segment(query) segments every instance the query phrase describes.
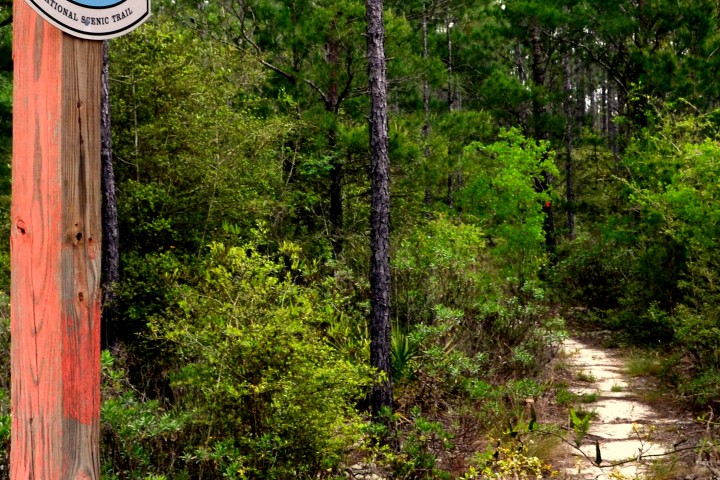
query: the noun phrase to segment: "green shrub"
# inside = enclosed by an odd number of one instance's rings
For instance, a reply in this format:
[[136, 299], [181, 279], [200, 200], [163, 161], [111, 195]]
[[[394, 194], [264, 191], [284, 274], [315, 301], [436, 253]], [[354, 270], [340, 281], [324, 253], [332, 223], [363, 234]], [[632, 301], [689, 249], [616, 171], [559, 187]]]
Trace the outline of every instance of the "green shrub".
[[212, 243], [208, 256], [192, 283], [177, 284], [174, 291], [175, 301], [165, 315], [155, 317], [149, 325], [157, 338], [167, 343], [168, 351], [182, 367], [170, 373], [178, 408], [189, 416], [184, 432], [188, 462], [200, 469], [209, 459], [221, 458], [216, 471], [235, 470], [235, 478], [309, 478], [336, 465], [342, 458], [344, 451], [360, 437], [360, 423], [351, 403], [361, 397], [370, 380], [369, 369], [351, 364], [328, 345], [318, 327], [326, 321], [322, 295], [317, 289], [298, 285], [292, 281], [294, 269], [301, 267], [297, 247], [287, 244], [282, 249], [283, 260], [276, 261], [258, 252], [255, 246], [233, 247]]
[[703, 406], [711, 405], [717, 408], [717, 399], [720, 398], [720, 370], [712, 369], [708, 369], [703, 371], [698, 375], [690, 380], [683, 383], [680, 387], [680, 392], [684, 395], [688, 396], [696, 405]]
[[455, 309], [465, 309], [474, 308], [491, 291], [488, 285], [488, 275], [484, 270], [488, 263], [484, 234], [477, 226], [456, 222], [442, 216], [416, 228], [407, 238], [402, 240], [393, 260], [394, 286], [393, 300], [398, 317], [404, 325], [432, 322], [435, 306], [440, 305]]
[[525, 138], [516, 128], [499, 133], [499, 141], [489, 145], [474, 142], [466, 147], [463, 158], [467, 186], [463, 189], [460, 202], [465, 216], [475, 222], [487, 236], [488, 245], [502, 278], [515, 278], [519, 286], [536, 279], [538, 273], [547, 261], [544, 225], [546, 216], [543, 210], [543, 204], [552, 201], [550, 185], [545, 189], [537, 189], [536, 180], [544, 175], [558, 175], [552, 152], [547, 143]]
[[397, 459], [394, 471], [395, 478], [411, 480], [436, 480], [452, 478], [449, 473], [444, 471], [438, 463], [438, 456], [440, 452], [445, 452], [453, 447], [452, 435], [444, 429], [442, 423], [430, 421], [422, 416], [419, 408], [414, 408], [411, 412], [410, 425], [407, 431], [402, 445], [401, 454]]
[[101, 468], [103, 479], [130, 479], [165, 478], [160, 474], [167, 474], [176, 479], [186, 478], [181, 460], [183, 443], [180, 439], [180, 432], [186, 420], [182, 412], [168, 411], [159, 401], [142, 398], [132, 387], [128, 379], [127, 367], [108, 351], [103, 351], [101, 355], [103, 403], [101, 409]]

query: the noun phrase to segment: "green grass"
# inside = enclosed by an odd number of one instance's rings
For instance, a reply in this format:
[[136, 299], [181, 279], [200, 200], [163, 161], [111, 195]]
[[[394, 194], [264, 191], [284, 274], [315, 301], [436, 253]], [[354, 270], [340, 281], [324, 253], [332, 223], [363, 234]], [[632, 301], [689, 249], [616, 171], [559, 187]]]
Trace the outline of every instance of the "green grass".
[[570, 391], [565, 388], [559, 388], [556, 393], [556, 401], [559, 406], [563, 406], [570, 405], [577, 403], [581, 403], [586, 404], [593, 403], [597, 401], [599, 396], [597, 392], [584, 394], [577, 394]]
[[579, 381], [584, 382], [591, 383], [596, 381], [596, 377], [590, 373], [583, 370], [580, 370], [576, 375], [576, 379]]
[[580, 418], [582, 418], [586, 416], [589, 416], [590, 420], [594, 420], [598, 418], [599, 414], [594, 410], [591, 410], [579, 409], [577, 410], [576, 411], [576, 415]]
[[576, 395], [565, 388], [557, 389], [556, 396], [556, 401], [559, 406], [564, 406], [572, 404], [576, 401]]
[[641, 353], [635, 355], [626, 361], [626, 372], [631, 376], [636, 377], [658, 375], [661, 369], [661, 363], [659, 359], [647, 353]]
[[622, 386], [618, 384], [615, 384], [611, 387], [611, 391], [614, 392], [621, 392], [623, 391], [623, 387]]
[[587, 404], [597, 402], [599, 396], [597, 392], [594, 393], [579, 395], [579, 401], [584, 404]]

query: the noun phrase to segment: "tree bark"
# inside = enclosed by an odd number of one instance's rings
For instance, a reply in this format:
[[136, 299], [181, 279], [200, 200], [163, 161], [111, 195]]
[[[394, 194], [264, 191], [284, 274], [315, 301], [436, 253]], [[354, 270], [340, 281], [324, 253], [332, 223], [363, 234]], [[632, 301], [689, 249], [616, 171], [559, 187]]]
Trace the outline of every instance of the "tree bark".
[[565, 118], [566, 122], [565, 129], [566, 163], [566, 189], [567, 219], [568, 237], [571, 241], [575, 239], [575, 224], [574, 201], [573, 166], [572, 156], [573, 154], [573, 103], [572, 99], [570, 59], [569, 52], [565, 52], [563, 56], [563, 62], [564, 78], [563, 87], [565, 95]]
[[[429, 82], [426, 76], [423, 80], [423, 105], [424, 119], [421, 131], [424, 145], [423, 154], [427, 164], [427, 160], [430, 155], [429, 137], [430, 131], [430, 97]], [[424, 4], [422, 18], [422, 35], [423, 49], [422, 56], [423, 60], [427, 61], [429, 55], [428, 50], [428, 17], [427, 5]], [[426, 207], [429, 207], [431, 203], [431, 193], [429, 181], [425, 186], [424, 202]]]
[[111, 125], [109, 86], [109, 45], [107, 39], [103, 44], [103, 56], [101, 102], [101, 183], [103, 199], [102, 221], [103, 233], [102, 279], [103, 303], [101, 349], [112, 349], [116, 347], [119, 341], [119, 336], [116, 287], [120, 278], [119, 237], [119, 230], [114, 171], [112, 160]]
[[576, 77], [577, 89], [575, 120], [578, 125], [583, 125], [587, 114], [587, 106], [586, 102], [588, 93], [586, 88], [588, 84], [587, 65], [581, 60], [578, 68]]
[[601, 136], [607, 137], [608, 127], [609, 112], [608, 103], [608, 81], [604, 80], [602, 87], [601, 94], [601, 103], [600, 107], [601, 111]]
[[[342, 186], [344, 174], [343, 160], [337, 151], [337, 131], [334, 121], [328, 132], [328, 145], [331, 158], [330, 181], [330, 205], [331, 243], [334, 254], [336, 258], [341, 255], [343, 248], [343, 236], [344, 214], [343, 209]], [[340, 47], [337, 35], [337, 19], [333, 18], [331, 25], [330, 32], [326, 45], [326, 57], [329, 67], [329, 84], [327, 92], [326, 111], [337, 118], [340, 100], [338, 74], [340, 59], [339, 51]]]
[[446, 43], [448, 58], [447, 62], [448, 80], [448, 111], [452, 112], [455, 108], [455, 94], [454, 85], [453, 62], [452, 39], [451, 30], [453, 26], [450, 13], [449, 12], [446, 21]]
[[371, 408], [374, 419], [379, 419], [382, 410], [392, 408], [393, 392], [390, 345], [391, 339], [390, 316], [390, 281], [389, 232], [390, 210], [388, 135], [386, 61], [384, 46], [383, 0], [366, 0], [368, 71], [371, 102], [371, 109], [369, 121], [370, 137], [372, 195], [371, 206], [371, 260], [370, 279], [371, 289], [370, 346], [371, 366], [377, 369], [382, 376], [373, 388], [371, 395]]
[[596, 86], [595, 80], [593, 77], [594, 72], [591, 66], [590, 68], [589, 86], [591, 84], [590, 99], [590, 109], [591, 121], [590, 126], [593, 133], [597, 131], [598, 127], [598, 110], [596, 89], [595, 84]]
[[612, 82], [608, 82], [607, 97], [607, 129], [608, 141], [613, 158], [614, 164], [614, 169], [616, 173], [619, 169], [620, 160], [618, 140], [618, 126], [614, 120], [619, 110], [618, 94], [617, 89], [613, 86]]
[[[517, 69], [518, 81], [525, 87], [527, 83], [527, 76], [525, 68], [525, 63], [520, 42], [518, 41], [515, 45], [514, 51], [515, 61]], [[528, 113], [524, 101], [520, 108], [519, 117], [522, 128], [526, 130], [527, 126]]]

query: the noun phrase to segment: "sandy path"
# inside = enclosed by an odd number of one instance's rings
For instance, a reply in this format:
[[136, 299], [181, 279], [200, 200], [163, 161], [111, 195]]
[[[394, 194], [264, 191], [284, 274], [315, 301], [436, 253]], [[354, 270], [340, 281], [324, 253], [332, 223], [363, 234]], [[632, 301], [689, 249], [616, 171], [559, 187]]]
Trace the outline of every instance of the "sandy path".
[[[667, 409], [654, 408], [641, 400], [639, 389], [629, 379], [622, 359], [608, 351], [593, 347], [569, 338], [564, 344], [567, 361], [574, 374], [569, 390], [580, 395], [597, 393], [597, 401], [582, 405], [583, 409], [594, 412], [589, 431], [582, 439], [580, 448], [589, 459], [570, 446], [566, 446], [569, 456], [564, 467], [564, 473], [567, 479], [640, 478], [653, 478], [649, 466], [657, 456], [674, 450], [672, 443], [683, 437], [683, 431], [693, 423], [691, 418], [679, 420]], [[598, 445], [600, 450], [601, 458], [600, 466], [594, 465]]]

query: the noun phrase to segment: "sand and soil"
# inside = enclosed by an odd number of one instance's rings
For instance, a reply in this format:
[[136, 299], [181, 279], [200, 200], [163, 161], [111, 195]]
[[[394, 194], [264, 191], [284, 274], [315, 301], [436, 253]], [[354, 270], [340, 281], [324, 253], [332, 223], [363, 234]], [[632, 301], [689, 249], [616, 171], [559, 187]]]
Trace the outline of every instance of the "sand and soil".
[[716, 468], [717, 450], [700, 448], [711, 432], [691, 413], [680, 406], [671, 392], [662, 392], [644, 378], [630, 376], [627, 366], [628, 360], [620, 351], [577, 339], [569, 339], [564, 342], [562, 359], [567, 370], [569, 391], [590, 401], [573, 406], [579, 421], [589, 415], [589, 429], [585, 433], [580, 422], [573, 426], [569, 418], [567, 443], [562, 446], [558, 468], [563, 478], [576, 480], [595, 479], [681, 479], [685, 480], [716, 479], [720, 469]]

